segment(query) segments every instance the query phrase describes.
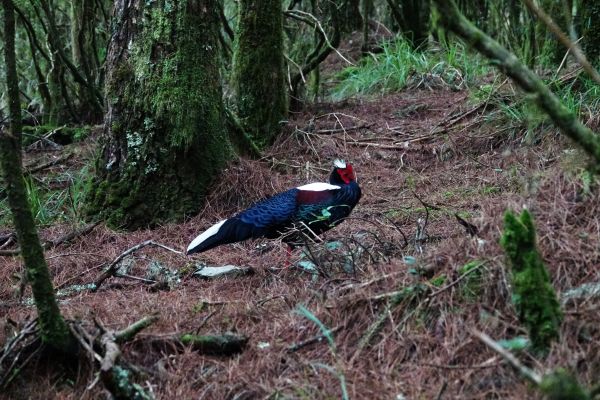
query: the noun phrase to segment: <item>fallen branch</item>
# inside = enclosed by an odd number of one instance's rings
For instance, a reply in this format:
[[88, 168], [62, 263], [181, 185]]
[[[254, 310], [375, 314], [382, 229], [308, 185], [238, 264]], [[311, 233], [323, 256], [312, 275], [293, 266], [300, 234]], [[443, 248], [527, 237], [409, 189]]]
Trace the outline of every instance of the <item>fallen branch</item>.
[[342, 132], [346, 132], [354, 130], [367, 129], [368, 129], [374, 124], [371, 124], [367, 125], [361, 125], [344, 128], [326, 129], [317, 130], [312, 133], [319, 134], [333, 134]]
[[514, 368], [518, 371], [526, 378], [533, 383], [539, 386], [542, 382], [542, 376], [524, 365], [512, 354], [497, 343], [486, 334], [475, 329], [471, 330], [471, 334], [481, 341], [487, 346], [501, 356]]
[[149, 246], [153, 246], [165, 249], [172, 252], [179, 254], [184, 254], [181, 252], [173, 249], [167, 246], [155, 242], [151, 240], [148, 240], [130, 248], [118, 256], [97, 279], [93, 282], [94, 286], [93, 291], [97, 291], [104, 281], [110, 277], [115, 276], [116, 273], [120, 266], [120, 262], [127, 256], [145, 247]]
[[135, 335], [155, 322], [159, 319], [159, 314], [153, 314], [155, 315], [145, 317], [137, 321], [126, 328], [122, 330], [118, 331], [114, 333], [115, 341], [120, 344], [132, 340], [135, 336]]
[[176, 334], [156, 336], [145, 336], [143, 341], [162, 351], [168, 352], [171, 350], [182, 352], [188, 347], [201, 354], [226, 356], [241, 353], [245, 347], [249, 339], [247, 336], [230, 333], [224, 333], [219, 335]]
[[56, 165], [64, 162], [70, 159], [73, 155], [73, 153], [70, 153], [65, 156], [50, 161], [35, 167], [29, 168], [25, 168], [23, 172], [24, 177], [25, 176], [30, 175], [37, 172], [41, 171], [45, 169]]

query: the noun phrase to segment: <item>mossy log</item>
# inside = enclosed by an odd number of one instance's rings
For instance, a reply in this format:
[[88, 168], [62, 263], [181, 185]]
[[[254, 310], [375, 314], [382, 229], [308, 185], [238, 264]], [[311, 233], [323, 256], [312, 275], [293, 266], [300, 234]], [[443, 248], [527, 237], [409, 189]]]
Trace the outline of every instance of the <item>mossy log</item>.
[[167, 352], [171, 350], [182, 352], [184, 348], [189, 347], [200, 354], [226, 356], [237, 354], [243, 351], [248, 341], [248, 337], [232, 333], [224, 333], [219, 335], [178, 334], [167, 336], [147, 337], [146, 341], [150, 343], [153, 347]]
[[211, 183], [233, 154], [226, 129], [220, 77], [218, 1], [212, 0], [192, 0], [173, 3], [169, 1], [116, 0], [114, 4], [114, 24], [116, 30], [112, 37], [107, 57], [106, 112], [103, 150], [96, 165], [96, 176], [89, 189], [87, 214], [100, 216], [113, 226], [132, 228], [155, 225], [167, 220], [179, 220], [198, 211]]

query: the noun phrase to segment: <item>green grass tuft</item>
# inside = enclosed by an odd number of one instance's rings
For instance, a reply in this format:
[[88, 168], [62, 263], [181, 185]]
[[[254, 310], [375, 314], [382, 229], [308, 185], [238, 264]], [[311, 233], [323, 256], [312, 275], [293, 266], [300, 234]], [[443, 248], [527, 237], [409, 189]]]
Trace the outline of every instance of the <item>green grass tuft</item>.
[[405, 39], [400, 38], [393, 41], [382, 43], [383, 53], [364, 57], [358, 65], [349, 67], [340, 72], [337, 77], [340, 81], [330, 94], [334, 100], [340, 100], [355, 95], [381, 95], [402, 89], [411, 83], [418, 84], [426, 81], [446, 85], [453, 88], [458, 88], [489, 72], [488, 66], [477, 56], [467, 53], [463, 45], [458, 43], [453, 43], [441, 49], [422, 51], [414, 50]]

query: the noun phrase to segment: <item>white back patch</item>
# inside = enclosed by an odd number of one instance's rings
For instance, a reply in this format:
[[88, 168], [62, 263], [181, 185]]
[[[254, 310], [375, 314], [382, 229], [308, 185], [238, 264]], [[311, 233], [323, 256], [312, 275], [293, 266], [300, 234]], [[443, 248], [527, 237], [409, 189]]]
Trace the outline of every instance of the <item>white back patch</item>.
[[319, 191], [336, 190], [340, 189], [340, 186], [332, 185], [328, 183], [320, 182], [314, 182], [316, 183], [312, 183], [298, 187], [296, 188], [300, 190], [311, 191]]
[[214, 235], [218, 232], [220, 228], [227, 220], [222, 220], [205, 231], [194, 239], [189, 245], [187, 249], [187, 253], [193, 249], [210, 237]]

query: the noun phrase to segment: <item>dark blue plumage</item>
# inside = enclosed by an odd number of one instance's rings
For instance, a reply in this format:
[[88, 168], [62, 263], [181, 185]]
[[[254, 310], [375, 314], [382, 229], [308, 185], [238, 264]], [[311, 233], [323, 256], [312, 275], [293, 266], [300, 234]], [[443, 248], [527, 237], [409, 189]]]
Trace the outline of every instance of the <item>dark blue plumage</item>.
[[291, 247], [303, 244], [306, 236], [312, 237], [332, 228], [348, 216], [361, 197], [361, 191], [356, 181], [352, 166], [336, 159], [335, 167], [330, 176], [330, 183], [313, 183], [288, 190], [261, 201], [249, 208], [228, 219], [217, 223], [197, 237], [189, 244], [187, 254], [202, 252], [223, 244], [232, 243], [259, 237], [276, 238], [280, 237]]

